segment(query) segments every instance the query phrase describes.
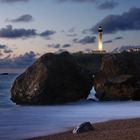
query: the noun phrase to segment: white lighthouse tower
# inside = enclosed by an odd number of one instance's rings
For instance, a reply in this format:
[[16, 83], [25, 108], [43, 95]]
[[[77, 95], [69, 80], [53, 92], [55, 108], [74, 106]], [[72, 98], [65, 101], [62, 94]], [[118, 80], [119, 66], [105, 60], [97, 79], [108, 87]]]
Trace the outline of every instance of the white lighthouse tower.
[[103, 30], [101, 26], [98, 28], [98, 51], [101, 51], [99, 52], [103, 51], [103, 49], [102, 36]]

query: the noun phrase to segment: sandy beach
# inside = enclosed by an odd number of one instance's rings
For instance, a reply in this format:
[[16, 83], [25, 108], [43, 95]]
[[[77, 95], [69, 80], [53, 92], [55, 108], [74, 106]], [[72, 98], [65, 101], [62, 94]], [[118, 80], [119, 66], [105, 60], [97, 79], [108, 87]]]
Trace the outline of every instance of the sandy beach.
[[81, 134], [76, 135], [72, 134], [72, 130], [71, 130], [67, 132], [57, 134], [46, 136], [44, 136], [36, 138], [32, 138], [29, 140], [139, 140], [140, 138], [140, 118], [136, 118], [138, 119], [134, 119], [116, 120], [110, 121], [98, 123], [93, 124], [93, 125], [95, 129], [94, 131], [88, 132]]

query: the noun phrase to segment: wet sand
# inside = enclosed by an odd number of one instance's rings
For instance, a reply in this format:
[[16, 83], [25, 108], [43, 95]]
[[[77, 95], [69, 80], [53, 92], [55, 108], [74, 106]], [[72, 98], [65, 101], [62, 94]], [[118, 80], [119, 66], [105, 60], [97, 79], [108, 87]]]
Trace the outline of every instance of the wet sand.
[[65, 132], [52, 135], [44, 136], [36, 138], [32, 138], [28, 140], [140, 140], [140, 118], [135, 118], [137, 119], [133, 119], [117, 120], [110, 121], [98, 123], [93, 124], [93, 126], [95, 129], [94, 131], [86, 132], [78, 135], [72, 134], [72, 130]]

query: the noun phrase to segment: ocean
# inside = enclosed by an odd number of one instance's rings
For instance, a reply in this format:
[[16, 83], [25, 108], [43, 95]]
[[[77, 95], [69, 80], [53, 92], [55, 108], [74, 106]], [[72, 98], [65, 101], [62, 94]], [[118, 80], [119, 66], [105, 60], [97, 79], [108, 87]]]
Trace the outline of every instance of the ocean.
[[0, 140], [17, 140], [35, 137], [36, 136], [41, 136], [60, 132], [68, 130], [86, 121], [90, 121], [92, 123], [110, 120], [116, 119], [131, 118], [136, 118], [140, 117], [140, 103], [139, 101], [135, 102], [136, 101], [114, 102], [103, 102], [85, 101], [81, 101], [74, 103], [64, 105], [46, 106], [23, 106], [17, 105], [11, 102], [10, 97], [10, 89], [12, 84], [14, 80], [18, 75], [16, 74], [10, 74], [8, 75], [0, 75]]

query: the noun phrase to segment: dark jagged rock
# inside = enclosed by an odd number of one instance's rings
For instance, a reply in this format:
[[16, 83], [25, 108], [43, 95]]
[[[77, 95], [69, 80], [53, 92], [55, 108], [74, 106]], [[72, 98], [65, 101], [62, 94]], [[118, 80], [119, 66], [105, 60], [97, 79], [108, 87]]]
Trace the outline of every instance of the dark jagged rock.
[[140, 100], [140, 53], [136, 52], [138, 53], [129, 53], [113, 54], [107, 55], [103, 58], [100, 72], [95, 76], [94, 83], [95, 89], [97, 93], [96, 96], [101, 100]]
[[92, 87], [92, 75], [85, 69], [80, 67], [77, 63], [73, 56], [66, 52], [64, 52], [60, 54], [55, 54], [49, 53], [44, 55], [40, 58], [22, 74], [16, 79], [11, 89], [11, 100], [16, 103], [19, 104], [31, 104], [35, 105], [48, 104], [61, 104], [71, 102], [73, 102], [87, 97]]
[[94, 129], [90, 122], [85, 122], [83, 123], [77, 127], [73, 130], [73, 134], [78, 134], [86, 132], [93, 131]]

